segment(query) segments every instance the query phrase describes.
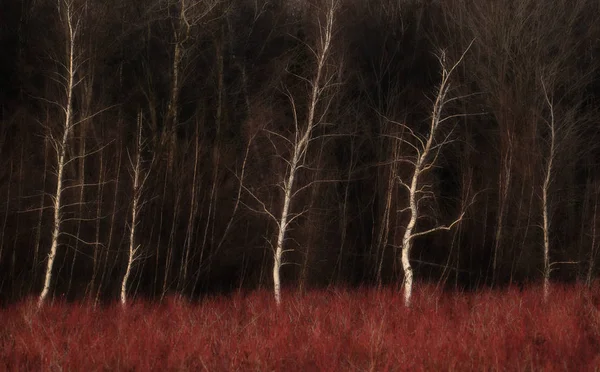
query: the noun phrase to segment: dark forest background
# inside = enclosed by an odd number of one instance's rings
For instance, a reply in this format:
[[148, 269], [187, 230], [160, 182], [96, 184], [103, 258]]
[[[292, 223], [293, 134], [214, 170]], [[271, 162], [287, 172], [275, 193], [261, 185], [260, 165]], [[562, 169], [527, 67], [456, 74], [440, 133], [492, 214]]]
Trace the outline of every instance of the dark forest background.
[[[261, 210], [257, 196], [269, 210], [280, 210], [283, 196], [278, 184], [286, 170], [286, 140], [294, 124], [291, 102], [304, 114], [309, 97], [309, 83], [315, 68], [313, 50], [324, 22], [324, 2], [317, 0], [21, 0], [2, 0], [0, 18], [0, 298], [7, 302], [41, 291], [51, 238], [57, 155], [52, 141], [63, 136], [66, 55], [65, 7], [70, 6], [77, 28], [74, 51], [78, 61], [72, 98], [74, 129], [68, 141], [62, 224], [52, 286], [55, 297], [116, 299], [127, 264], [132, 193], [132, 162], [136, 149], [138, 121], [142, 123], [142, 169], [149, 175], [142, 192], [137, 241], [139, 249], [129, 283], [130, 292], [151, 298], [177, 292], [196, 297], [202, 294], [271, 286], [276, 226]], [[543, 260], [541, 193], [549, 152], [550, 114], [557, 122], [557, 147], [549, 196], [552, 279], [591, 281], [597, 274], [600, 216], [597, 212], [600, 194], [600, 2], [589, 0], [443, 0], [340, 0], [336, 15], [332, 48], [326, 67], [329, 85], [316, 109], [320, 123], [298, 176], [299, 187], [307, 184], [290, 206], [298, 216], [290, 226], [282, 275], [284, 285], [302, 289], [333, 285], [352, 286], [402, 283], [402, 269], [398, 258], [405, 222], [406, 191], [394, 180], [406, 172], [403, 164], [392, 161], [411, 147], [396, 147], [390, 137], [401, 121], [417, 133], [425, 133], [441, 73], [437, 57], [443, 49], [448, 60], [456, 61], [468, 49], [454, 76], [445, 114], [452, 116], [441, 135], [451, 139], [426, 177], [436, 196], [423, 207], [427, 217], [418, 222], [422, 229], [451, 222], [464, 209], [464, 219], [451, 230], [416, 238], [412, 256], [416, 280], [434, 280], [464, 288], [521, 283], [542, 279]], [[551, 113], [543, 89], [554, 103]]]

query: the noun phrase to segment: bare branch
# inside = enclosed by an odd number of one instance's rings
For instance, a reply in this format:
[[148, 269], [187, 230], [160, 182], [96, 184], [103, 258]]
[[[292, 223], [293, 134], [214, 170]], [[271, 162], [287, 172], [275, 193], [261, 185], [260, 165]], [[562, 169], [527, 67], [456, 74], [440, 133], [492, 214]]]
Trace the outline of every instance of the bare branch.
[[411, 234], [410, 237], [413, 238], [420, 236], [426, 235], [437, 231], [446, 230], [450, 230], [454, 227], [453, 226], [462, 221], [462, 220], [465, 213], [464, 211], [458, 218], [449, 225], [445, 226], [440, 226], [427, 230]]

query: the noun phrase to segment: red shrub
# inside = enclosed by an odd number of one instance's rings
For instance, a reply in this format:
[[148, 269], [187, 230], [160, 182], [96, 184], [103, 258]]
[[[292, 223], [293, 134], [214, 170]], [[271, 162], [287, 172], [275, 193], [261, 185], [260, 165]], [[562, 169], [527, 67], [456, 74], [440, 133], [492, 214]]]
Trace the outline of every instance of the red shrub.
[[587, 289], [582, 286], [564, 286], [556, 285], [548, 302], [543, 301], [540, 288], [529, 288], [522, 292], [515, 289], [469, 293], [441, 293], [428, 285], [417, 288], [412, 309], [405, 309], [401, 295], [391, 289], [315, 291], [303, 295], [286, 293], [282, 309], [277, 309], [270, 293], [265, 291], [208, 299], [197, 305], [178, 298], [170, 298], [161, 304], [135, 301], [124, 309], [117, 304], [95, 309], [89, 304], [53, 303], [38, 311], [34, 300], [21, 303], [0, 311], [0, 369], [13, 370], [201, 370], [218, 371], [241, 370], [331, 371], [362, 370], [382, 371], [405, 370], [593, 370], [600, 365], [600, 288]]

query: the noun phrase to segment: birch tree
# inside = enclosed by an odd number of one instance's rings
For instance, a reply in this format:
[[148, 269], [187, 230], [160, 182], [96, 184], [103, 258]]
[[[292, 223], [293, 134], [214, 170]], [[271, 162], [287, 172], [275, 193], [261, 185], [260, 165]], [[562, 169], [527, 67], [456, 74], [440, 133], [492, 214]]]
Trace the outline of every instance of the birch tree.
[[142, 116], [139, 112], [137, 122], [137, 136], [136, 143], [135, 160], [130, 159], [131, 173], [133, 184], [131, 214], [131, 218], [129, 228], [129, 239], [128, 260], [126, 270], [121, 283], [120, 302], [125, 307], [127, 299], [127, 285], [133, 264], [138, 258], [138, 253], [141, 245], [136, 245], [136, 228], [139, 222], [139, 214], [143, 206], [141, 198], [145, 183], [148, 178], [150, 172], [144, 172], [142, 168], [142, 152], [144, 147], [144, 143], [142, 135]]
[[73, 106], [72, 99], [74, 90], [78, 82], [76, 78], [77, 71], [82, 62], [76, 52], [80, 21], [76, 14], [73, 0], [61, 0], [57, 4], [59, 15], [64, 25], [66, 37], [65, 39], [66, 53], [64, 61], [56, 61], [63, 71], [58, 73], [57, 81], [64, 89], [65, 97], [63, 103], [55, 102], [61, 109], [63, 115], [60, 135], [49, 135], [56, 154], [56, 189], [52, 197], [53, 221], [50, 250], [48, 257], [43, 288], [39, 296], [38, 305], [42, 306], [50, 290], [52, 279], [52, 273], [59, 243], [59, 237], [61, 233], [63, 220], [62, 210], [63, 206], [63, 193], [66, 189], [63, 185], [65, 166], [69, 163], [67, 149], [75, 124], [73, 120]]
[[[288, 263], [284, 258], [284, 254], [292, 249], [286, 249], [286, 236], [291, 224], [306, 211], [293, 212], [293, 202], [300, 192], [304, 191], [313, 185], [314, 181], [301, 185], [297, 185], [297, 178], [299, 171], [307, 167], [307, 154], [310, 144], [315, 138], [315, 129], [321, 125], [328, 106], [324, 102], [324, 92], [332, 86], [333, 75], [328, 72], [328, 62], [331, 52], [335, 29], [334, 31], [335, 18], [339, 4], [337, 0], [328, 0], [324, 9], [325, 19], [324, 25], [319, 21], [318, 35], [315, 47], [307, 46], [314, 60], [315, 65], [314, 76], [310, 78], [299, 77], [309, 85], [309, 95], [304, 116], [299, 110], [296, 97], [286, 88], [286, 94], [290, 104], [293, 116], [293, 130], [290, 138], [283, 134], [266, 129], [268, 136], [279, 139], [286, 144], [287, 154], [276, 154], [286, 163], [286, 171], [278, 185], [282, 194], [281, 210], [277, 212], [271, 211], [267, 206], [256, 194], [246, 187], [243, 188], [261, 205], [259, 212], [265, 213], [276, 225], [276, 240], [273, 249], [273, 265], [272, 272], [274, 296], [276, 304], [281, 305], [281, 280], [280, 273], [282, 266]], [[304, 123], [299, 119], [303, 116], [305, 117]], [[320, 116], [316, 112], [321, 108]]]
[[[567, 149], [566, 146], [581, 141], [576, 130], [577, 125], [588, 119], [581, 112], [581, 103], [571, 103], [572, 106], [567, 108], [561, 107], [560, 100], [556, 103], [548, 88], [548, 82], [553, 82], [542, 78], [541, 83], [543, 97], [548, 109], [548, 117], [546, 121], [547, 133], [545, 163], [543, 171], [543, 182], [541, 188], [541, 210], [542, 222], [541, 227], [543, 235], [543, 294], [545, 301], [549, 297], [551, 273], [554, 265], [567, 264], [577, 264], [577, 261], [552, 261], [550, 256], [552, 217], [554, 209], [551, 198], [551, 194], [558, 162], [563, 158], [567, 157], [569, 152], [574, 152], [574, 149]], [[592, 236], [592, 247], [596, 238]]]
[[[79, 3], [75, 0], [60, 0], [56, 2], [59, 18], [57, 35], [61, 35], [64, 43], [62, 47], [63, 57], [53, 57], [57, 68], [50, 77], [59, 89], [61, 98], [56, 100], [41, 98], [52, 107], [58, 108], [58, 126], [54, 129], [49, 122], [46, 126], [47, 131], [46, 140], [54, 150], [55, 161], [53, 173], [56, 177], [56, 187], [50, 197], [52, 201], [50, 208], [53, 212], [53, 220], [51, 228], [50, 250], [48, 255], [43, 286], [37, 305], [42, 306], [51, 289], [54, 265], [58, 250], [61, 245], [74, 250], [67, 293], [71, 286], [76, 259], [80, 244], [92, 246], [96, 249], [103, 246], [98, 240], [88, 241], [81, 237], [82, 229], [81, 224], [85, 221], [94, 221], [98, 216], [90, 218], [84, 216], [84, 190], [89, 187], [98, 187], [106, 183], [106, 179], [101, 179], [97, 182], [89, 182], [84, 175], [86, 159], [103, 151], [107, 145], [101, 143], [89, 148], [86, 144], [86, 131], [90, 120], [112, 108], [111, 106], [92, 112], [93, 92], [93, 63], [90, 51], [94, 49], [91, 39], [84, 43], [84, 33], [94, 29], [88, 24], [91, 11], [86, 2]], [[79, 190], [77, 200], [70, 202], [69, 192], [73, 190]], [[78, 225], [74, 233], [70, 233], [66, 225], [74, 222]], [[61, 244], [61, 236], [65, 236], [76, 243], [70, 246], [68, 242]], [[76, 94], [80, 88], [83, 94]], [[42, 203], [40, 209], [47, 209]], [[76, 211], [72, 207], [78, 207]]]
[[421, 207], [422, 202], [433, 197], [432, 185], [424, 180], [425, 174], [436, 166], [439, 155], [443, 147], [452, 141], [447, 134], [442, 140], [438, 139], [441, 128], [445, 122], [461, 115], [444, 116], [444, 106], [449, 102], [456, 99], [447, 97], [451, 87], [451, 77], [469, 49], [470, 45], [456, 62], [450, 66], [446, 60], [446, 55], [443, 50], [438, 57], [441, 68], [441, 79], [433, 105], [427, 135], [422, 135], [415, 132], [406, 123], [395, 122], [401, 129], [402, 133], [408, 133], [409, 140], [401, 135], [391, 138], [412, 147], [415, 155], [410, 158], [406, 157], [398, 158], [399, 162], [408, 164], [413, 168], [406, 180], [399, 176], [395, 177], [397, 181], [408, 193], [408, 206], [401, 211], [408, 211], [408, 220], [403, 234], [400, 259], [404, 274], [403, 286], [405, 306], [409, 307], [411, 302], [413, 283], [413, 271], [410, 258], [415, 238], [443, 230], [448, 230], [461, 221], [464, 215], [464, 210], [458, 218], [448, 225], [440, 225], [418, 232], [417, 225], [418, 220], [424, 217]]
[[552, 176], [553, 168], [553, 162], [556, 155], [556, 126], [554, 112], [554, 105], [548, 95], [544, 81], [542, 79], [542, 86], [544, 93], [544, 97], [549, 108], [550, 119], [548, 122], [548, 127], [550, 134], [550, 138], [549, 151], [545, 168], [544, 181], [542, 187], [542, 209], [543, 223], [542, 227], [543, 233], [543, 242], [544, 272], [543, 291], [544, 299], [547, 299], [549, 294], [550, 280], [550, 258], [549, 254], [550, 246], [550, 241], [549, 237], [550, 231], [550, 224], [548, 200], [548, 194]]

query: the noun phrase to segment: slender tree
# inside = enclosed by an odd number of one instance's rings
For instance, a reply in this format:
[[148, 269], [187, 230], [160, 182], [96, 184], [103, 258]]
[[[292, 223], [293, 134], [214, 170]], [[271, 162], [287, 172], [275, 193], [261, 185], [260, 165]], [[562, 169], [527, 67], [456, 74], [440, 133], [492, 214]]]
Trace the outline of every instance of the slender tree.
[[73, 0], [61, 0], [57, 5], [59, 15], [65, 27], [66, 35], [66, 61], [57, 61], [63, 70], [59, 75], [65, 96], [64, 102], [58, 104], [63, 114], [63, 120], [61, 128], [62, 133], [57, 136], [50, 134], [52, 143], [56, 154], [56, 187], [53, 197], [53, 222], [50, 251], [48, 257], [44, 282], [38, 303], [41, 307], [49, 293], [51, 285], [53, 268], [58, 248], [63, 219], [62, 210], [63, 206], [64, 178], [65, 166], [68, 162], [67, 149], [74, 127], [73, 116], [73, 106], [72, 99], [74, 90], [78, 82], [76, 78], [77, 71], [82, 61], [78, 58], [76, 50], [80, 23], [76, 13], [75, 5]]
[[405, 304], [408, 308], [411, 303], [413, 280], [413, 271], [410, 259], [411, 252], [415, 238], [442, 230], [448, 230], [461, 221], [464, 215], [464, 210], [458, 218], [448, 225], [437, 226], [423, 231], [417, 231], [417, 221], [424, 216], [420, 204], [425, 200], [433, 197], [432, 185], [424, 181], [425, 174], [437, 165], [438, 156], [443, 147], [452, 141], [447, 134], [440, 142], [438, 138], [441, 127], [445, 122], [460, 115], [444, 116], [444, 105], [454, 98], [449, 98], [448, 94], [451, 87], [451, 77], [469, 49], [470, 45], [463, 53], [456, 63], [450, 66], [446, 60], [445, 50], [440, 53], [439, 58], [441, 69], [441, 81], [434, 102], [427, 134], [424, 136], [414, 131], [405, 123], [395, 122], [401, 129], [401, 133], [407, 133], [411, 140], [398, 135], [391, 139], [410, 145], [415, 154], [413, 158], [399, 157], [398, 161], [412, 165], [412, 170], [407, 179], [403, 181], [402, 177], [397, 177], [397, 181], [408, 193], [408, 205], [405, 209], [409, 215], [402, 239], [401, 255], [400, 259], [404, 273], [403, 287]]
[[545, 169], [544, 181], [542, 187], [542, 209], [543, 223], [542, 227], [543, 233], [543, 240], [544, 274], [543, 291], [544, 297], [546, 300], [549, 294], [550, 280], [550, 273], [551, 269], [550, 262], [550, 233], [549, 200], [548, 195], [553, 172], [553, 163], [556, 156], [557, 144], [556, 124], [554, 110], [554, 105], [552, 101], [549, 97], [543, 79], [542, 81], [542, 85], [544, 96], [549, 108], [550, 114], [550, 118], [548, 122], [548, 126], [550, 134], [549, 152], [547, 158]]
[[328, 0], [324, 9], [325, 21], [318, 30], [318, 39], [315, 48], [309, 47], [315, 62], [315, 72], [312, 78], [303, 80], [307, 81], [310, 89], [305, 116], [305, 122], [301, 122], [297, 100], [287, 88], [286, 93], [289, 100], [293, 116], [293, 129], [291, 139], [282, 134], [266, 129], [268, 135], [280, 139], [286, 144], [289, 151], [288, 155], [278, 154], [286, 163], [286, 171], [281, 180], [282, 201], [280, 213], [271, 212], [264, 201], [260, 200], [249, 188], [243, 187], [261, 206], [262, 212], [267, 214], [275, 223], [277, 231], [275, 245], [273, 249], [273, 265], [272, 272], [274, 296], [277, 305], [281, 305], [281, 280], [280, 275], [281, 267], [286, 263], [283, 256], [288, 250], [284, 249], [287, 234], [291, 223], [306, 211], [296, 213], [292, 212], [292, 202], [297, 197], [298, 193], [312, 186], [314, 182], [299, 186], [296, 184], [299, 171], [307, 166], [306, 161], [309, 144], [315, 139], [315, 130], [322, 122], [327, 105], [323, 109], [319, 117], [317, 111], [324, 98], [324, 91], [331, 87], [333, 74], [328, 76], [329, 71], [327, 63], [331, 53], [334, 34], [335, 19], [339, 4], [337, 0]]
[[121, 284], [120, 300], [122, 305], [126, 305], [127, 297], [127, 285], [133, 264], [139, 257], [139, 253], [140, 245], [136, 245], [136, 228], [139, 222], [139, 214], [143, 206], [142, 195], [146, 181], [150, 172], [142, 170], [142, 152], [144, 148], [144, 144], [142, 130], [142, 115], [140, 111], [137, 121], [137, 133], [135, 155], [135, 161], [130, 158], [131, 174], [133, 182], [131, 214], [131, 218], [129, 226], [129, 244], [127, 266]]

